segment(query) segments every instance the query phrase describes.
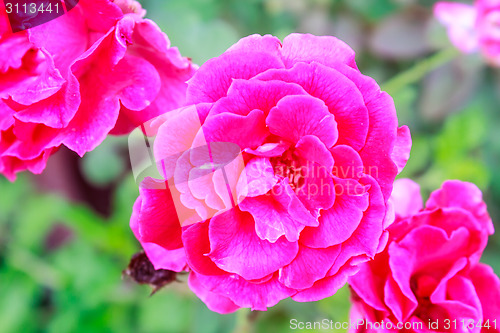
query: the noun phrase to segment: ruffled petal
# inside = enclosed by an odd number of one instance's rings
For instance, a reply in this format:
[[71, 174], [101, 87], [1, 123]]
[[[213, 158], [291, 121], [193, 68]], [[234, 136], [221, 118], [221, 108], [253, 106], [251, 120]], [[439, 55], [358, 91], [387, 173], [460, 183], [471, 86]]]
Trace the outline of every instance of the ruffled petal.
[[359, 181], [360, 184], [367, 187], [369, 195], [369, 204], [368, 209], [364, 212], [363, 217], [357, 228], [349, 239], [342, 244], [342, 250], [335, 263], [330, 270], [329, 275], [335, 275], [347, 262], [353, 258], [358, 258], [359, 263], [372, 259], [376, 255], [381, 243], [384, 239], [384, 217], [386, 213], [386, 206], [378, 183], [371, 176], [363, 176]]
[[[162, 124], [158, 127], [157, 134], [154, 144], [154, 153], [155, 159], [160, 165], [160, 171], [165, 179], [170, 179], [174, 174], [177, 165], [182, 162], [181, 159], [182, 154], [190, 149], [197, 134], [201, 130], [201, 125], [196, 106], [190, 106], [175, 110], [166, 114], [162, 120]], [[199, 142], [200, 147], [205, 147], [208, 153], [207, 142]]]
[[82, 54], [86, 51], [88, 47], [89, 33], [83, 10], [81, 6], [76, 6], [75, 10], [70, 10], [63, 15], [43, 24], [37, 26], [28, 30], [29, 39], [36, 47], [46, 49], [53, 57], [54, 63], [61, 73], [62, 77], [67, 77], [71, 64]]
[[278, 179], [274, 174], [273, 168], [269, 159], [262, 157], [257, 157], [250, 160], [245, 166], [244, 173], [244, 177], [240, 177], [238, 184], [238, 198], [242, 199], [246, 197], [255, 197], [266, 194], [269, 191], [278, 183]]
[[200, 283], [197, 273], [191, 272], [188, 279], [188, 283], [189, 287], [207, 306], [210, 310], [222, 314], [226, 314], [231, 313], [239, 309], [239, 306], [235, 304], [228, 298], [220, 294], [215, 293], [210, 291], [204, 286]]
[[281, 42], [278, 38], [271, 35], [266, 35], [262, 36], [257, 34], [252, 35], [248, 36], [241, 39], [235, 44], [230, 47], [226, 52], [233, 52], [237, 51], [242, 52], [259, 52], [266, 53], [272, 56], [279, 58], [282, 46]]
[[346, 178], [358, 180], [363, 176], [365, 170], [360, 156], [352, 147], [344, 145], [337, 145], [330, 150], [330, 151], [335, 162], [332, 170], [332, 174], [336, 177], [346, 179]]
[[53, 95], [34, 104], [16, 113], [15, 117], [25, 123], [40, 123], [52, 128], [65, 128], [73, 118], [77, 111], [81, 103], [80, 89], [80, 85], [74, 75], [69, 73], [68, 80], [60, 90]]
[[[187, 269], [186, 255], [183, 248], [172, 250], [168, 250], [154, 243], [140, 242], [148, 258], [151, 262], [156, 270], [163, 269], [179, 272], [183, 271]], [[134, 204], [130, 222], [130, 226], [136, 238], [140, 239], [139, 229], [139, 225], [138, 221], [142, 204], [142, 199], [140, 196]]]
[[[394, 281], [398, 286], [392, 286], [392, 288], [399, 291], [406, 297], [387, 304], [400, 321], [406, 320], [415, 309], [418, 303], [412, 290], [410, 285], [411, 277], [414, 273], [424, 273], [434, 277], [439, 281], [453, 265], [457, 259], [465, 256], [464, 245], [467, 245], [469, 233], [465, 228], [460, 228], [449, 237], [442, 229], [429, 226], [423, 226], [409, 232], [402, 241], [398, 243], [392, 243], [389, 247], [389, 263]], [[435, 266], [436, 261], [440, 263], [438, 268]]]
[[260, 239], [255, 232], [255, 223], [251, 214], [234, 209], [232, 209], [212, 218], [209, 228], [209, 234], [211, 250], [209, 256], [219, 268], [229, 272], [235, 273], [247, 280], [260, 279], [276, 271], [293, 260], [297, 254], [298, 250], [298, 244], [290, 242], [283, 238], [278, 239], [275, 243]]
[[0, 101], [0, 131], [2, 131], [6, 130], [14, 124], [14, 117], [15, 111], [8, 106], [1, 98]]
[[[491, 267], [481, 263], [475, 266], [471, 271], [470, 275], [474, 285], [477, 294], [481, 302], [483, 313], [483, 323], [485, 323], [488, 319], [490, 324], [495, 320], [497, 320], [497, 324], [500, 317], [500, 280]], [[496, 332], [499, 332], [500, 330], [497, 326]]]
[[402, 171], [406, 164], [410, 156], [410, 152], [412, 143], [410, 132], [408, 126], [403, 126], [398, 128], [396, 141], [394, 148], [392, 152], [391, 157], [398, 168], [398, 174]]
[[255, 231], [260, 238], [274, 243], [284, 235], [289, 242], [296, 242], [305, 226], [318, 226], [318, 221], [309, 212], [293, 191], [285, 178], [273, 187], [271, 191], [263, 195], [256, 197], [248, 197], [239, 204], [240, 209], [251, 213], [255, 221]]
[[33, 49], [27, 52], [22, 61], [22, 66], [18, 69], [11, 69], [2, 74], [0, 78], [0, 98], [7, 98], [11, 97], [13, 101], [22, 105], [30, 105], [46, 98], [54, 94], [61, 89], [65, 81], [60, 72], [55, 66], [51, 55], [43, 49], [39, 50]]
[[463, 209], [474, 215], [481, 225], [487, 232], [490, 235], [494, 233], [494, 227], [491, 219], [487, 211], [487, 207], [482, 198], [482, 193], [477, 186], [471, 183], [454, 180], [449, 180], [444, 182], [441, 189], [432, 192], [426, 204], [426, 208], [430, 210], [440, 208], [454, 208]]
[[377, 180], [381, 188], [385, 201], [389, 199], [392, 189], [392, 185], [398, 172], [397, 167], [393, 160], [399, 160], [401, 157], [392, 154], [396, 143], [397, 135], [397, 117], [393, 99], [386, 93], [380, 91], [380, 88], [372, 78], [363, 75], [356, 70], [344, 65], [340, 65], [335, 68], [348, 77], [356, 85], [363, 96], [365, 104], [368, 110], [369, 117], [368, 124], [368, 132], [365, 145], [359, 153], [365, 165], [365, 172]]
[[360, 225], [363, 216], [369, 205], [369, 194], [364, 187], [355, 181], [336, 178], [335, 181], [335, 187], [339, 189], [335, 201], [334, 206], [330, 209], [323, 211], [319, 219], [319, 227], [306, 228], [301, 235], [301, 242], [306, 245], [313, 248], [324, 248], [340, 244], [349, 239]]
[[349, 284], [357, 296], [362, 299], [362, 301], [377, 311], [386, 311], [386, 307], [384, 301], [384, 281], [378, 277], [385, 278], [389, 272], [386, 267], [387, 261], [385, 260], [385, 254], [380, 254], [377, 260], [377, 265], [372, 262], [366, 264], [360, 265], [360, 270], [354, 277], [349, 278]]
[[239, 115], [246, 115], [255, 109], [263, 111], [266, 116], [272, 108], [276, 106], [279, 101], [284, 97], [290, 95], [307, 95], [304, 89], [296, 83], [288, 83], [281, 81], [263, 81], [256, 79], [247, 80], [237, 79], [233, 79], [227, 93], [227, 96], [218, 100], [214, 105], [210, 113], [211, 116], [226, 112]]
[[317, 136], [311, 135], [306, 135], [300, 139], [297, 143], [295, 147], [294, 154], [298, 155], [301, 158], [318, 165], [324, 167], [328, 174], [331, 174], [333, 167], [334, 163], [334, 159], [332, 155], [325, 145]]
[[218, 267], [208, 256], [210, 252], [209, 229], [209, 221], [203, 221], [205, 222], [195, 224], [184, 230], [182, 235], [182, 239], [186, 254], [186, 258], [190, 268], [197, 273], [207, 275], [222, 275], [226, 273]]
[[[231, 84], [233, 79], [249, 79], [267, 70], [275, 68], [283, 68], [284, 66], [280, 59], [266, 52], [237, 50], [225, 53], [218, 57], [207, 61], [195, 74], [189, 81], [189, 85], [187, 91], [187, 103], [192, 104], [206, 102], [215, 102], [221, 98], [226, 96], [228, 89]], [[212, 82], [208, 86], [206, 82]]]
[[315, 249], [305, 246], [301, 246], [295, 259], [289, 264], [283, 267], [279, 275], [279, 281], [289, 288], [298, 289], [305, 289], [310, 287], [317, 281], [325, 277], [330, 268], [333, 264], [341, 250], [341, 246], [335, 246], [325, 249]]
[[303, 62], [309, 63], [312, 62], [317, 62], [329, 67], [333, 67], [336, 63], [343, 63], [353, 68], [357, 68], [355, 61], [355, 52], [344, 42], [332, 36], [316, 36], [309, 34], [300, 34], [294, 33], [289, 35], [283, 40], [282, 57], [287, 68], [293, 67], [296, 63]]
[[295, 64], [291, 69], [283, 70], [269, 70], [257, 76], [258, 80], [278, 80], [298, 84], [310, 95], [323, 101], [335, 118], [338, 128], [338, 139], [337, 144], [342, 144], [350, 146], [358, 151], [362, 148], [365, 143], [368, 130], [368, 112], [362, 95], [354, 83], [347, 77], [335, 69], [324, 66], [319, 63], [314, 62], [310, 64], [302, 63]]
[[338, 136], [337, 124], [333, 115], [328, 110], [324, 102], [319, 99], [308, 96], [286, 96], [280, 100], [276, 106], [270, 111], [266, 121], [271, 133], [291, 142], [296, 143], [300, 141], [305, 135], [314, 135], [324, 143], [326, 147], [330, 148], [337, 142]]
[[258, 109], [250, 112], [247, 116], [243, 116], [227, 113], [220, 114], [213, 117], [209, 117], [203, 126], [203, 132], [207, 141], [210, 142], [231, 142], [237, 144], [242, 150], [248, 148], [257, 148], [262, 144], [269, 134], [269, 131], [266, 126], [264, 113]]
[[[151, 66], [153, 66], [159, 77], [159, 83], [151, 82], [151, 85], [157, 84], [150, 93], [152, 96], [143, 96], [145, 103], [147, 107], [134, 110], [130, 108], [122, 107], [117, 123], [111, 134], [124, 134], [130, 132], [130, 130], [155, 117], [182, 106], [185, 104], [187, 86], [186, 81], [191, 78], [197, 68], [197, 66], [191, 64], [188, 58], [182, 57], [178, 49], [170, 46], [168, 38], [152, 20], [142, 20], [136, 23], [133, 35], [133, 44], [128, 47], [126, 58], [134, 55], [143, 59]], [[151, 94], [157, 92], [154, 96]], [[136, 90], [132, 93], [136, 94]]]
[[241, 307], [251, 308], [253, 310], [266, 311], [268, 307], [274, 306], [281, 300], [290, 297], [296, 293], [295, 289], [288, 288], [279, 282], [276, 275], [270, 279], [262, 283], [255, 283], [246, 280], [236, 275], [212, 276], [198, 275], [197, 277], [201, 284], [214, 293], [228, 298], [237, 305]]
[[[78, 112], [68, 125], [63, 142], [66, 146], [81, 155], [95, 148], [115, 126], [119, 113], [121, 101], [125, 107], [134, 110], [145, 108], [157, 94], [160, 86], [158, 73], [153, 66], [143, 59], [135, 57], [128, 57], [124, 58], [127, 47], [127, 40], [131, 38], [135, 24], [134, 18], [127, 16], [118, 22], [116, 29], [111, 31], [97, 43], [83, 56], [72, 65], [71, 69], [79, 79], [82, 95], [82, 103]], [[91, 75], [95, 71], [100, 72], [99, 76]]]
[[140, 191], [142, 200], [141, 199], [140, 214], [138, 220], [138, 232], [140, 241], [155, 243], [167, 249], [172, 250], [182, 247], [181, 232], [181, 227], [172, 196], [166, 182], [157, 180], [150, 178], [146, 178], [141, 185]]
[[423, 207], [423, 202], [422, 197], [420, 193], [420, 186], [415, 182], [409, 179], [399, 179], [395, 181], [392, 194], [390, 199], [394, 205], [396, 217], [401, 219], [407, 217], [417, 214]]
[[337, 275], [324, 278], [314, 283], [312, 287], [298, 292], [296, 295], [292, 296], [292, 300], [300, 302], [309, 302], [316, 301], [332, 296], [341, 288], [345, 285], [349, 277], [357, 273], [359, 269], [358, 267], [353, 267], [348, 265], [341, 268]]

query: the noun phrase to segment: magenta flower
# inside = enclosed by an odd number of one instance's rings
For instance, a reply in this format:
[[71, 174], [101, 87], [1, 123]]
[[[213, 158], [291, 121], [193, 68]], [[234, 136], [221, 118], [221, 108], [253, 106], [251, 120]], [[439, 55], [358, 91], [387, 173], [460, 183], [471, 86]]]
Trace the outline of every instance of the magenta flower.
[[371, 259], [385, 246], [387, 224], [392, 222], [388, 202], [394, 179], [408, 158], [411, 141], [407, 126], [399, 128], [392, 98], [381, 90], [374, 80], [361, 74], [355, 64], [353, 50], [337, 38], [292, 34], [281, 43], [276, 37], [253, 35], [242, 39], [219, 57], [212, 59], [202, 66], [188, 83], [188, 107], [171, 112], [161, 119], [154, 148], [160, 171], [167, 182], [148, 178], [142, 184], [130, 225], [156, 268], [190, 271], [189, 286], [214, 312], [227, 313], [242, 307], [264, 310], [291, 296], [295, 301], [314, 301], [333, 295], [358, 269], [358, 264]]
[[192, 76], [194, 69], [189, 60], [181, 56], [176, 48], [170, 48], [168, 38], [152, 21], [142, 18], [145, 12], [137, 2], [128, 0], [112, 1], [81, 0], [78, 5], [63, 15], [49, 22], [24, 31], [12, 34], [2, 1], [0, 5], [0, 172], [13, 181], [17, 172], [27, 169], [34, 173], [39, 173], [44, 169], [47, 159], [62, 144], [81, 155], [95, 148], [109, 134], [123, 134], [153, 117], [183, 105], [187, 86], [185, 81]]
[[349, 280], [353, 293], [352, 323], [359, 323], [350, 328], [357, 332], [378, 332], [404, 328], [409, 332], [451, 331], [456, 332], [481, 332], [481, 326], [495, 332], [500, 332], [500, 280], [489, 266], [478, 262], [490, 236], [495, 231], [479, 189], [473, 184], [457, 181], [446, 181], [440, 189], [432, 193], [423, 209], [418, 186], [408, 179], [396, 181], [392, 198], [395, 207], [400, 207], [396, 212], [396, 222], [389, 227], [390, 240], [387, 248], [372, 261], [361, 265], [360, 272]]
[[473, 6], [461, 3], [445, 2], [438, 2], [434, 8], [434, 15], [441, 23], [447, 27], [449, 37], [454, 46], [464, 53], [470, 53], [480, 51], [483, 55], [487, 62], [494, 66], [500, 66], [500, 0], [476, 0]]

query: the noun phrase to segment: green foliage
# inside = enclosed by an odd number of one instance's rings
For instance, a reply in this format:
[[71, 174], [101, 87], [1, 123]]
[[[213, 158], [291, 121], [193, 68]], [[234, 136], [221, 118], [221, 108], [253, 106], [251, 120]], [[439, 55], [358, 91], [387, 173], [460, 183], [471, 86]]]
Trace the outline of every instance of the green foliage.
[[352, 10], [362, 15], [366, 20], [371, 21], [378, 21], [382, 19], [395, 12], [395, 10], [399, 7], [394, 0], [352, 0], [345, 2]]
[[82, 159], [82, 167], [84, 175], [88, 181], [97, 186], [103, 186], [108, 185], [117, 179], [125, 171], [125, 165], [120, 155], [120, 143], [124, 142], [125, 137], [109, 137], [93, 151], [87, 153]]

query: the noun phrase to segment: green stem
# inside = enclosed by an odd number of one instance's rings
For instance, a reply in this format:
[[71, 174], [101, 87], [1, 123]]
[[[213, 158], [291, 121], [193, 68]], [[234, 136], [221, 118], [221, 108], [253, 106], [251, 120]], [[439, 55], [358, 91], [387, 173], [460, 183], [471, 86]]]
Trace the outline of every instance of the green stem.
[[448, 48], [450, 49], [445, 49], [435, 54], [428, 58], [418, 62], [414, 66], [403, 72], [397, 75], [382, 85], [382, 90], [392, 95], [396, 93], [403, 88], [409, 85], [419, 81], [430, 72], [450, 61], [460, 54], [458, 50], [454, 48]]
[[236, 314], [236, 323], [235, 327], [233, 331], [235, 333], [251, 333], [253, 330], [253, 323], [250, 318], [251, 313], [250, 309], [245, 308], [239, 309]]

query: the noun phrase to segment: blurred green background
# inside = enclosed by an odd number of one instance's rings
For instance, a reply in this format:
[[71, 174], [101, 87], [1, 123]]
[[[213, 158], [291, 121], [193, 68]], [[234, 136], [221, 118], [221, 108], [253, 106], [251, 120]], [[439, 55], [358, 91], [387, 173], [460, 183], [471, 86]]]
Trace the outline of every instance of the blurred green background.
[[[128, 226], [132, 205], [139, 191], [128, 168], [127, 138], [110, 137], [98, 148], [81, 159], [64, 149], [52, 157], [46, 171], [40, 176], [22, 174], [14, 185], [0, 177], [0, 332], [232, 332], [244, 313], [222, 316], [211, 312], [188, 289], [185, 282], [175, 282], [151, 297], [149, 287], [135, 284], [120, 275], [130, 258], [139, 248]], [[382, 84], [387, 80], [440, 50], [451, 47], [443, 29], [432, 19], [431, 10], [434, 1], [400, 0], [145, 0], [141, 2], [148, 11], [148, 17], [156, 21], [182, 53], [200, 65], [208, 59], [219, 55], [240, 38], [253, 33], [269, 33], [282, 38], [292, 32], [307, 32], [319, 35], [334, 35], [344, 40], [356, 50], [359, 69]], [[499, 227], [500, 215], [500, 72], [484, 65], [478, 55], [461, 56], [431, 72], [417, 83], [393, 90], [400, 124], [407, 124], [412, 131], [413, 147], [409, 163], [401, 176], [410, 177], [421, 184], [425, 197], [446, 179], [459, 179], [473, 182], [483, 189], [490, 213]], [[258, 312], [254, 323], [256, 332], [289, 332], [292, 317], [302, 321], [323, 320], [346, 321], [349, 309], [348, 291], [345, 287], [333, 297], [314, 303], [296, 303], [287, 299], [266, 312]], [[500, 273], [500, 236], [492, 236], [483, 260]]]

